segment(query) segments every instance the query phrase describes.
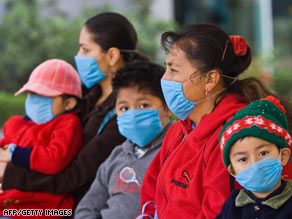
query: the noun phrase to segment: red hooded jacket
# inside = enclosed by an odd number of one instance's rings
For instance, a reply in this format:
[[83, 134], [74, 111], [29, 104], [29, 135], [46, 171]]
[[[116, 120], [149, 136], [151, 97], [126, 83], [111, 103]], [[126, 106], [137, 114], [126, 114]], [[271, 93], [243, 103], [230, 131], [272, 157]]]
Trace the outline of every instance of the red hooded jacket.
[[[23, 166], [29, 169], [48, 174], [56, 174], [65, 168], [78, 153], [82, 145], [82, 128], [80, 120], [75, 113], [65, 113], [44, 124], [36, 124], [27, 117], [15, 116], [9, 119], [5, 124], [3, 130], [4, 138], [0, 140], [0, 147], [12, 143], [17, 145], [12, 157], [12, 163]], [[3, 209], [44, 209], [41, 218], [45, 217], [45, 209], [67, 209], [72, 213], [73, 203], [74, 205], [73, 197], [69, 194], [63, 194], [57, 195], [41, 192], [23, 192], [19, 190], [13, 189], [0, 194], [0, 215], [3, 216]], [[15, 218], [22, 218], [21, 215], [9, 215]], [[28, 218], [40, 218], [32, 216]]]

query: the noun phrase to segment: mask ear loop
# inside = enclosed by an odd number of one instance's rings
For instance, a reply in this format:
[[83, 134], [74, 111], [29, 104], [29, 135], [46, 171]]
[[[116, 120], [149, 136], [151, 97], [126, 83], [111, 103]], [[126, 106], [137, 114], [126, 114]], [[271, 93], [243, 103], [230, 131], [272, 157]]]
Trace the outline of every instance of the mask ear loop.
[[[213, 94], [212, 94], [208, 96], [206, 95], [208, 95], [208, 91], [206, 90], [205, 92], [206, 98], [203, 99], [197, 102], [198, 103], [202, 102], [209, 99], [214, 96], [223, 91], [226, 88], [223, 88], [221, 89]], [[202, 76], [208, 73], [203, 73], [198, 75], [194, 75], [197, 71], [198, 73], [198, 70], [193, 73], [191, 75], [189, 80], [193, 83], [193, 81], [192, 80], [200, 76]], [[221, 74], [221, 76], [231, 79], [233, 79], [233, 80], [230, 85], [233, 85], [238, 79], [237, 77], [233, 77]]]
[[232, 174], [233, 173], [229, 173], [232, 177], [236, 178], [236, 175]]
[[[237, 176], [233, 174], [228, 171], [230, 175], [234, 177], [235, 179], [236, 177]], [[231, 164], [232, 169], [234, 170], [232, 166]]]
[[279, 160], [279, 161], [281, 165], [281, 159], [282, 153], [281, 155], [281, 150], [280, 148], [280, 152], [278, 160]]
[[139, 52], [136, 50], [120, 49], [119, 49], [121, 53], [122, 52], [135, 53]]
[[206, 73], [199, 74], [195, 74], [200, 71], [197, 70], [191, 74], [189, 78], [189, 82], [190, 80], [193, 84], [193, 80], [200, 76], [202, 76]]
[[[224, 90], [226, 88], [223, 88], [221, 89], [213, 94], [212, 93], [209, 97], [208, 95], [207, 97], [208, 93], [207, 89], [205, 93], [206, 97], [207, 98], [205, 98], [202, 100], [196, 103], [199, 103], [205, 100], [209, 99], [213, 96], [216, 95]], [[232, 85], [236, 82], [237, 82], [238, 78], [237, 77], [233, 77], [221, 74], [221, 76], [231, 79], [233, 79], [233, 81], [229, 84]]]
[[234, 84], [238, 81], [238, 78], [237, 77], [233, 77], [221, 74], [221, 76], [225, 77], [226, 78], [232, 79], [234, 80], [230, 83], [229, 87], [230, 86]]

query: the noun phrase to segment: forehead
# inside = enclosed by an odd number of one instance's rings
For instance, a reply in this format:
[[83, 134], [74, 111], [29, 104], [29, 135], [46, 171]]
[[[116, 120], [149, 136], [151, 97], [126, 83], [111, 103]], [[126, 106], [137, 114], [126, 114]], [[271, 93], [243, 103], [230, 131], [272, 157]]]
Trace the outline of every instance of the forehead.
[[85, 41], [93, 42], [93, 37], [94, 37], [92, 33], [90, 32], [86, 26], [83, 26], [80, 33], [80, 39], [78, 40]]
[[160, 100], [159, 98], [150, 93], [149, 89], [145, 88], [140, 89], [136, 86], [132, 87], [130, 87], [120, 88], [117, 94], [117, 102], [119, 102], [121, 100], [129, 102], [133, 102], [142, 100], [146, 99], [148, 100], [152, 100], [157, 98]]
[[260, 149], [264, 147], [268, 147], [268, 148], [277, 150], [278, 149], [277, 145], [274, 144], [270, 142], [260, 138], [249, 136], [237, 140], [233, 145], [230, 150], [230, 154], [233, 154], [239, 152], [251, 152], [251, 153]]
[[91, 33], [85, 25], [81, 30], [79, 38], [79, 43], [82, 44], [86, 44], [91, 46], [95, 46], [101, 48], [99, 44], [94, 41], [94, 34]]
[[191, 63], [187, 58], [186, 54], [183, 50], [178, 47], [174, 45], [170, 51], [166, 58], [166, 65], [171, 66], [185, 68], [194, 68]]
[[174, 45], [170, 51], [169, 52], [166, 58], [166, 62], [168, 63], [169, 62], [173, 64], [177, 64], [176, 65], [180, 64], [180, 62], [186, 60], [186, 56], [185, 52], [181, 50], [181, 49]]
[[92, 52], [98, 56], [100, 56], [103, 52], [103, 50], [101, 46], [92, 39], [94, 39], [94, 35], [90, 32], [89, 33], [88, 29], [84, 26], [81, 31], [80, 34], [79, 41], [79, 45], [91, 50], [92, 50]]

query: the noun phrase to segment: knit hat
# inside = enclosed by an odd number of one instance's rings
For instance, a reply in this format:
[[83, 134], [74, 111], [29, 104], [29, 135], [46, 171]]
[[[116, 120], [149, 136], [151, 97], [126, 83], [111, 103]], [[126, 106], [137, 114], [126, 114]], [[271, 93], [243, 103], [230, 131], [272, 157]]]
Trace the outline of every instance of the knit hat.
[[56, 96], [64, 94], [72, 95], [77, 97], [82, 98], [81, 82], [78, 74], [76, 70], [70, 64], [65, 61], [57, 59], [51, 59], [42, 63], [35, 68], [31, 74], [28, 81], [20, 90], [15, 93], [16, 96], [26, 91], [30, 91], [40, 95], [52, 97], [52, 96]]
[[252, 102], [246, 107], [237, 112], [234, 116], [229, 122], [225, 124], [219, 135], [219, 143], [221, 151], [223, 155], [223, 160], [226, 167], [230, 165], [229, 154], [230, 149], [235, 142], [239, 139], [248, 136], [256, 137], [270, 142], [275, 144], [281, 148], [290, 147], [292, 146], [292, 139], [289, 133], [288, 124], [285, 114], [286, 112], [283, 106], [281, 105], [279, 100], [271, 96], [269, 96], [263, 99], [257, 100]]

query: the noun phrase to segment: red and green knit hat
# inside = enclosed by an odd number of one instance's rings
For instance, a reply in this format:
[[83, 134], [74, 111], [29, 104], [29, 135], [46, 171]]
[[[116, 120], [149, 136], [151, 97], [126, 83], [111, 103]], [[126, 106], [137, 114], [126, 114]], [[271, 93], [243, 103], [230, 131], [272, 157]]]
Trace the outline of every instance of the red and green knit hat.
[[225, 124], [219, 135], [219, 143], [221, 151], [223, 156], [223, 160], [226, 167], [228, 167], [230, 163], [229, 156], [229, 152], [232, 145], [239, 139], [244, 137], [249, 136], [260, 138], [273, 143], [281, 148], [290, 147], [291, 149], [292, 143], [292, 139], [288, 129], [288, 123], [285, 114], [286, 113], [285, 108], [281, 105], [279, 100], [271, 96], [267, 96], [269, 97], [259, 100], [253, 101], [246, 107], [237, 112], [231, 120]]

